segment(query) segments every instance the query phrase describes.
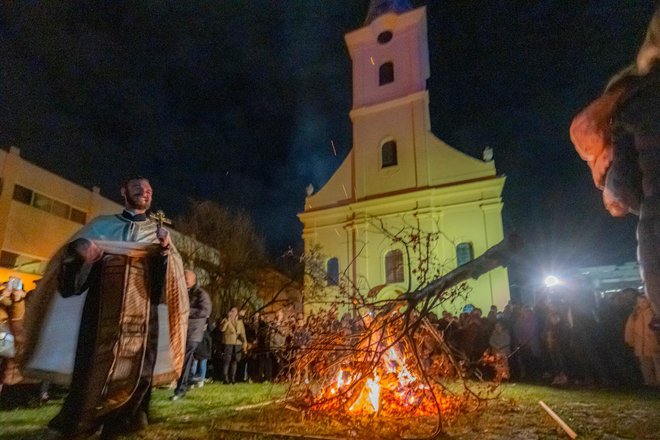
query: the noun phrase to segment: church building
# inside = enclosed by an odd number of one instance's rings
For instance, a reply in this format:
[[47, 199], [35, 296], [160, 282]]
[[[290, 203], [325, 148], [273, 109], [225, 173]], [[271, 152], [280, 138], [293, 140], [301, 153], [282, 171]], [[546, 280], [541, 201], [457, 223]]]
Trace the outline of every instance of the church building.
[[[431, 132], [427, 81], [430, 77], [426, 9], [422, 7], [414, 9], [408, 0], [372, 0], [364, 27], [347, 34], [345, 40], [352, 60], [353, 104], [350, 112], [353, 128], [353, 146], [345, 160], [326, 184], [317, 192], [306, 197], [304, 212], [299, 213], [306, 251], [318, 247], [324, 256], [327, 273], [327, 294], [339, 293], [340, 285], [344, 283], [375, 299], [390, 298], [425, 283], [428, 278], [447, 272], [476, 257], [503, 239], [501, 194], [506, 177], [497, 175], [494, 162], [485, 152], [483, 160], [471, 157], [449, 146]], [[492, 304], [501, 309], [509, 300], [507, 269], [499, 268], [469, 282], [470, 293], [463, 303], [456, 302], [449, 309], [456, 312], [464, 303], [472, 303], [486, 312]], [[431, 262], [438, 265], [431, 268], [425, 279], [422, 274]]]

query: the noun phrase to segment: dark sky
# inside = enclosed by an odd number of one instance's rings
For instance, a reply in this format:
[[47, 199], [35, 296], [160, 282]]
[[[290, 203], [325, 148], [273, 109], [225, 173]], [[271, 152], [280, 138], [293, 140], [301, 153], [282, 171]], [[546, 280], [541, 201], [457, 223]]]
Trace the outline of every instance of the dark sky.
[[[137, 172], [151, 178], [158, 205], [172, 217], [184, 212], [190, 199], [210, 199], [251, 212], [274, 253], [299, 242], [301, 226], [294, 215], [302, 209], [306, 184], [321, 188], [350, 149], [351, 67], [343, 35], [362, 26], [369, 0], [117, 1], [110, 2], [78, 1], [61, 2], [13, 1], [0, 5], [0, 147], [18, 146], [24, 158], [86, 187], [100, 186], [104, 195], [114, 199], [122, 177]], [[634, 258], [635, 218], [609, 219], [585, 165], [574, 151], [567, 135], [572, 116], [602, 89], [611, 75], [634, 59], [655, 3], [650, 0], [486, 0], [412, 1], [415, 6], [427, 5], [431, 65], [430, 92], [433, 133], [459, 150], [480, 158], [484, 146], [493, 147], [498, 173], [508, 175], [504, 195], [504, 232], [520, 232], [527, 242], [526, 260], [535, 266], [619, 263]], [[339, 153], [334, 157], [331, 140]]]

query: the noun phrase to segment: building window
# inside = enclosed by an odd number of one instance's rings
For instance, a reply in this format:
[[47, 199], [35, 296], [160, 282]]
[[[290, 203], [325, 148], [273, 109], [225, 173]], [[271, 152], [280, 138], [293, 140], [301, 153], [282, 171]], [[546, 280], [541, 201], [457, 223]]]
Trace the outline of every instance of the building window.
[[398, 250], [392, 250], [386, 254], [385, 261], [386, 283], [390, 284], [391, 283], [404, 282], [403, 261], [403, 255], [402, 251]]
[[339, 270], [338, 259], [335, 257], [328, 260], [327, 264], [326, 277], [328, 286], [335, 286], [339, 284]]
[[70, 206], [61, 202], [54, 200], [53, 200], [52, 204], [51, 213], [60, 217], [67, 219], [69, 219], [71, 208]]
[[15, 268], [19, 255], [11, 252], [5, 251], [0, 251], [0, 266], [2, 267], [11, 268]]
[[473, 260], [474, 257], [472, 244], [467, 242], [462, 242], [464, 243], [459, 243], [456, 247], [457, 266], [460, 266], [469, 262]]
[[62, 218], [64, 218], [80, 224], [86, 224], [86, 213], [63, 203], [19, 185], [14, 186], [13, 200], [29, 205]]
[[379, 85], [383, 85], [391, 83], [394, 81], [394, 68], [392, 62], [386, 62], [380, 66], [379, 71]]
[[22, 203], [30, 205], [31, 204], [33, 192], [29, 189], [19, 185], [14, 185], [13, 199]]
[[52, 204], [52, 199], [37, 193], [34, 193], [32, 204], [35, 208], [48, 212], [52, 211], [51, 210]]
[[389, 42], [392, 39], [393, 35], [391, 31], [384, 31], [378, 35], [377, 40], [379, 44], [385, 44]]
[[86, 213], [82, 211], [78, 210], [74, 208], [71, 208], [70, 219], [71, 220], [77, 223], [84, 224], [82, 225], [86, 224]]
[[384, 143], [381, 148], [381, 158], [382, 168], [398, 165], [397, 158], [397, 146], [396, 142], [392, 140]]

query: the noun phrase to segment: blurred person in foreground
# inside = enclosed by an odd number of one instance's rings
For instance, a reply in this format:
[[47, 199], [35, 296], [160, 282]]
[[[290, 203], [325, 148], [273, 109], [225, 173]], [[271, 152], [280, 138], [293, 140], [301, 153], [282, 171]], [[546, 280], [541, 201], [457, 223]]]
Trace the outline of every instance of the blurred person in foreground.
[[[639, 264], [647, 295], [656, 314], [660, 314], [660, 8], [657, 8], [651, 20], [644, 41], [638, 52], [635, 62], [620, 72], [611, 79], [604, 93], [591, 103], [574, 118], [570, 131], [571, 139], [582, 159], [588, 162], [596, 186], [602, 190], [604, 203], [608, 211], [614, 216], [624, 216], [631, 213], [639, 216], [637, 231]], [[659, 322], [655, 319], [655, 330], [660, 330]]]
[[650, 322], [654, 319], [655, 316], [650, 306], [648, 299], [645, 295], [638, 296], [636, 306], [626, 322], [625, 333], [625, 342], [633, 348], [638, 361], [639, 368], [642, 375], [645, 386], [654, 387], [660, 387], [660, 346], [654, 333], [649, 327]]

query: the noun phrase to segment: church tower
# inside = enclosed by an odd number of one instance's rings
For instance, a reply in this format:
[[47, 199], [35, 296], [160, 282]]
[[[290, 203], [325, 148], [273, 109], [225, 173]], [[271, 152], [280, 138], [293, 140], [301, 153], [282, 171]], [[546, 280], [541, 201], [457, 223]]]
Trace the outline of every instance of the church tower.
[[[426, 83], [430, 76], [425, 7], [414, 9], [408, 0], [371, 0], [365, 26], [346, 35], [345, 39], [352, 61], [353, 106], [350, 115], [353, 125], [353, 147], [340, 167], [318, 193], [307, 196], [304, 213], [300, 213], [306, 250], [318, 245], [327, 259], [329, 293], [335, 290], [341, 275], [364, 293], [377, 291], [380, 297], [392, 296], [419, 285], [418, 258], [401, 244], [388, 239], [382, 230], [397, 231], [417, 229], [423, 233], [437, 233], [437, 242], [432, 246], [433, 258], [442, 264], [442, 272], [446, 272], [484, 252], [503, 238], [501, 215], [501, 194], [505, 179], [497, 175], [494, 162], [475, 159], [451, 147], [433, 135], [430, 124], [429, 99]], [[506, 269], [497, 269], [471, 283], [472, 293], [467, 301], [485, 309], [494, 304], [501, 308], [509, 301], [508, 280]]]

